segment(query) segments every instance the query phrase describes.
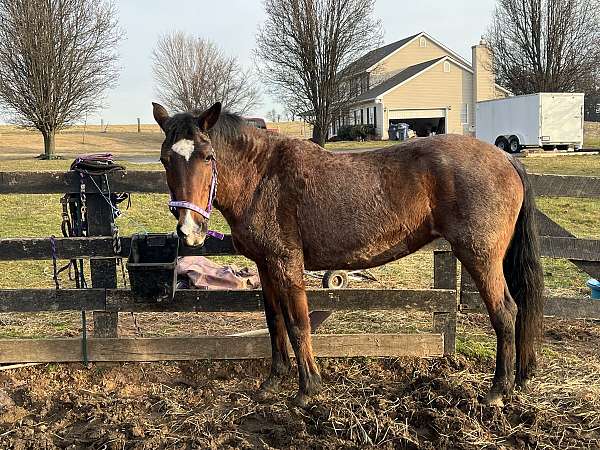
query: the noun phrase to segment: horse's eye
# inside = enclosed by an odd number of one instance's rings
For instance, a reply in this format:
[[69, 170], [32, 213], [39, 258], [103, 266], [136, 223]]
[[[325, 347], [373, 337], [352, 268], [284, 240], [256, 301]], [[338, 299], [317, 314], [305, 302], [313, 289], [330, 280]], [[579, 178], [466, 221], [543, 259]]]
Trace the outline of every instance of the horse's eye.
[[205, 157], [205, 161], [208, 162], [212, 161], [214, 159], [214, 155], [211, 153], [210, 153]]

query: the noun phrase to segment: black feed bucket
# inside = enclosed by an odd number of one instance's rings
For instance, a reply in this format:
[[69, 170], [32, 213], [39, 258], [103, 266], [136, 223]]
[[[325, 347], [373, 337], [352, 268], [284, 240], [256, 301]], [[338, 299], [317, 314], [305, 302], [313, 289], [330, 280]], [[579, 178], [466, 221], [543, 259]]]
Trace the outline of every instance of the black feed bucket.
[[168, 301], [173, 299], [177, 280], [176, 267], [178, 254], [179, 240], [176, 234], [150, 234], [136, 234], [132, 236], [130, 253], [127, 264], [127, 269], [129, 274], [131, 289], [135, 297], [145, 300]]

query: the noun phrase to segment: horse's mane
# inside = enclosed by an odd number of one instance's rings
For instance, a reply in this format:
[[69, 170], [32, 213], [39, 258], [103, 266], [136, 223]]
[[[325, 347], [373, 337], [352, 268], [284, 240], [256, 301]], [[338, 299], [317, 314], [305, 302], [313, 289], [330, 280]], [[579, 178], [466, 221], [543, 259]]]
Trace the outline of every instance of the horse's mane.
[[[232, 143], [242, 136], [244, 121], [240, 115], [227, 111], [222, 111], [217, 122], [208, 132], [211, 140]], [[197, 122], [200, 112], [198, 111], [188, 112], [175, 114], [168, 120], [166, 133], [174, 140], [184, 136], [192, 136], [194, 130], [197, 126]]]
[[227, 111], [223, 111], [214, 127], [209, 132], [209, 136], [216, 141], [228, 142], [230, 143], [236, 141], [243, 133], [242, 128], [245, 123], [242, 117], [238, 114]]

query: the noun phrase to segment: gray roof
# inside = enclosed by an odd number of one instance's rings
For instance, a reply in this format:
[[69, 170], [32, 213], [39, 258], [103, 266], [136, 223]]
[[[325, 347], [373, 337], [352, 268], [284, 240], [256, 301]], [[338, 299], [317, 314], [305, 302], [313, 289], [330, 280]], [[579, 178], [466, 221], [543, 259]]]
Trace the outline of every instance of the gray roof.
[[373, 50], [369, 52], [357, 60], [352, 63], [342, 71], [342, 75], [352, 75], [366, 71], [367, 69], [383, 59], [409, 42], [422, 33], [418, 33], [409, 37]]
[[447, 55], [439, 58], [421, 63], [408, 67], [382, 83], [363, 93], [358, 96], [351, 101], [352, 103], [357, 102], [374, 99], [401, 83], [416, 75], [426, 69], [443, 59], [447, 58]]

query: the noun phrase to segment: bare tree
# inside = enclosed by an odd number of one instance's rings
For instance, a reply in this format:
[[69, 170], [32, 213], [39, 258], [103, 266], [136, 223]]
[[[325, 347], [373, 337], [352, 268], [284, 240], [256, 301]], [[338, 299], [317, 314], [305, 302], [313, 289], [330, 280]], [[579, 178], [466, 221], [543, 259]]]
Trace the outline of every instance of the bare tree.
[[267, 112], [267, 119], [271, 122], [276, 122], [277, 120], [278, 114], [277, 112], [274, 108]]
[[35, 128], [41, 132], [44, 138], [44, 157], [52, 158], [55, 147], [55, 132], [101, 106], [104, 92], [115, 84], [118, 76], [117, 61], [117, 46], [123, 34], [117, 23], [116, 10], [112, 4], [101, 0], [0, 0], [0, 103], [9, 113], [12, 122], [22, 126]]
[[296, 112], [288, 107], [287, 106], [284, 110], [284, 115], [287, 121], [293, 122], [296, 120], [296, 116], [297, 116]]
[[244, 114], [260, 105], [260, 93], [251, 72], [243, 68], [236, 57], [226, 56], [214, 42], [180, 32], [173, 32], [160, 37], [153, 53], [153, 70], [158, 96], [170, 109], [186, 111], [206, 109], [218, 101], [227, 109]]
[[523, 94], [537, 92], [561, 92], [578, 90], [586, 91], [597, 84], [600, 71], [600, 0], [498, 0], [493, 20], [487, 34], [494, 61], [494, 68], [499, 82], [516, 94]]
[[256, 54], [262, 63], [260, 70], [261, 75], [270, 88], [290, 110], [302, 112], [307, 121], [313, 125], [313, 140], [323, 146], [332, 118], [343, 110], [351, 95], [350, 90], [345, 88], [342, 69], [381, 42], [381, 23], [373, 18], [374, 0], [264, 0], [267, 18], [265, 24], [258, 30]]

